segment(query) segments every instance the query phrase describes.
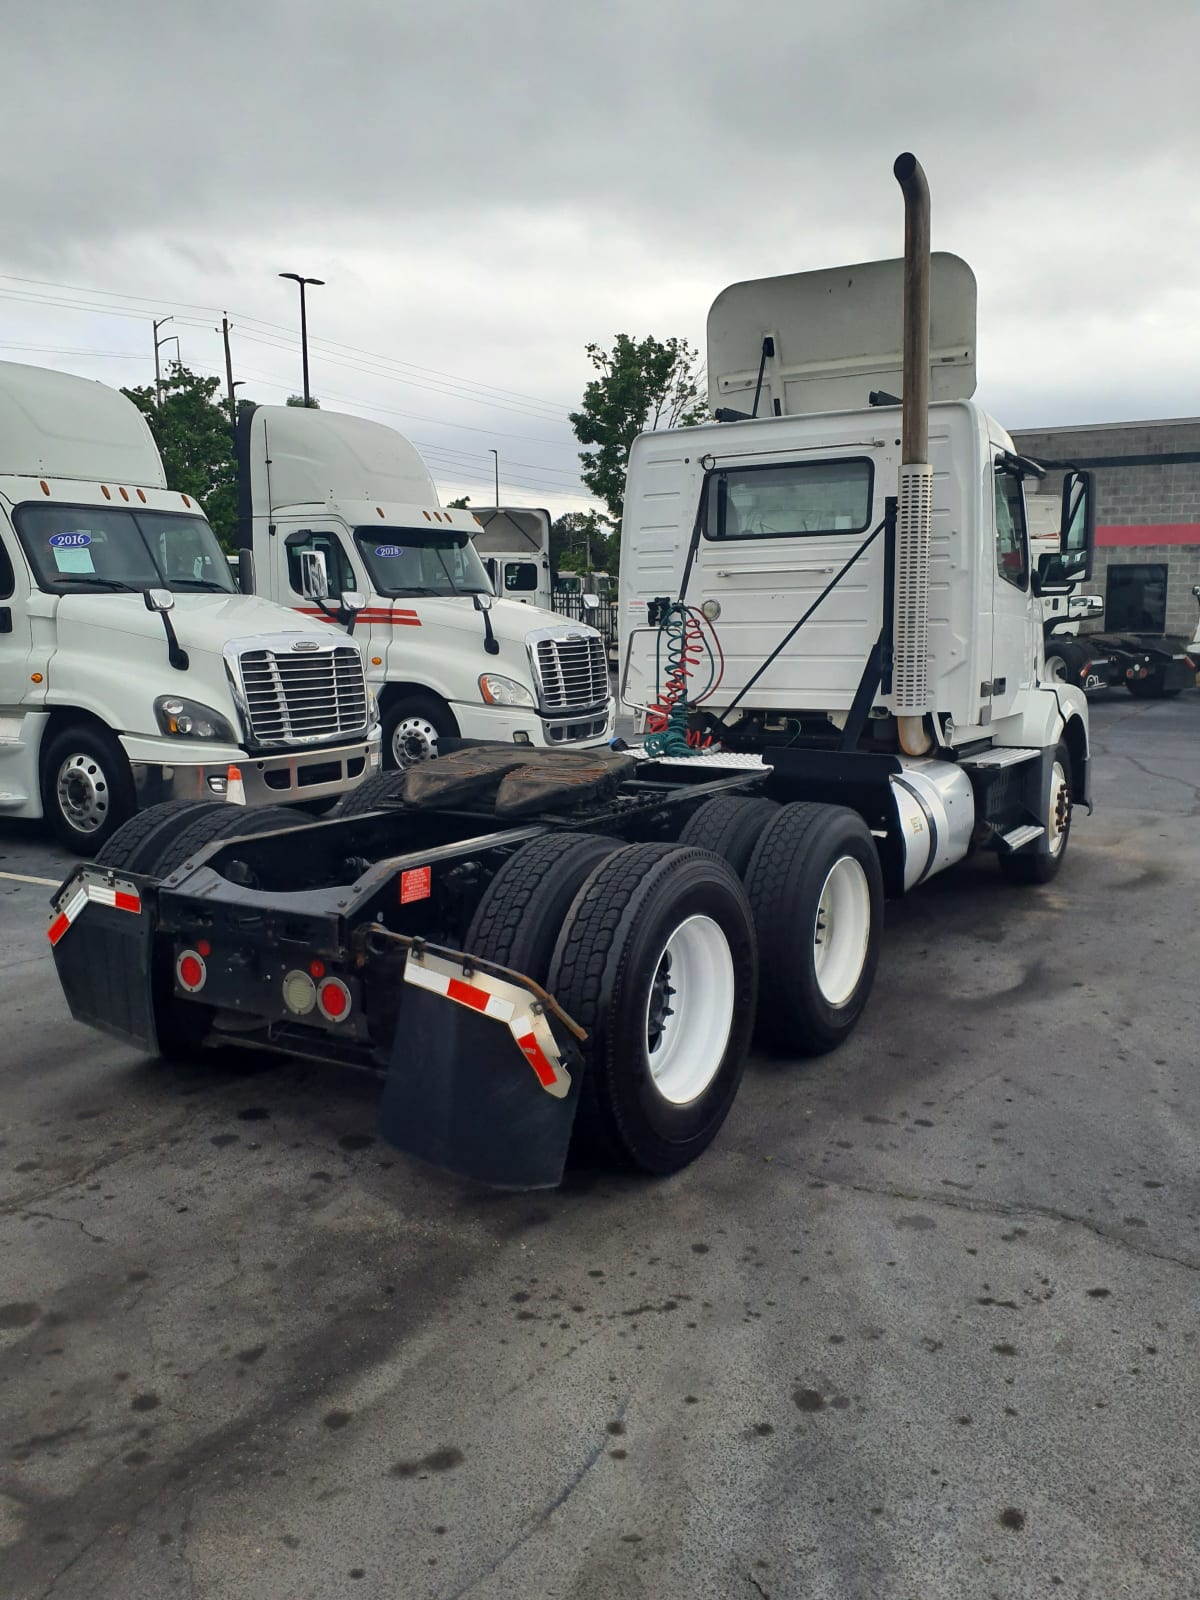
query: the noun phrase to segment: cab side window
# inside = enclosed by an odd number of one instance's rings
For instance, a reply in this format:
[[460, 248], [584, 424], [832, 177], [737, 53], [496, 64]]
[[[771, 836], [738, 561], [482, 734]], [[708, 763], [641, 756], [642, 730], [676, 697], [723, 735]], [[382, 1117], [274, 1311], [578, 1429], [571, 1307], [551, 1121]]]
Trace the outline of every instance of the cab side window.
[[335, 533], [319, 531], [309, 531], [302, 535], [290, 535], [286, 543], [289, 583], [292, 590], [298, 595], [305, 594], [303, 553], [311, 551], [323, 556], [330, 596], [336, 598], [357, 587], [352, 567], [341, 541]]
[[1029, 577], [1028, 541], [1021, 476], [1003, 461], [997, 461], [994, 468], [997, 572], [1004, 580], [1023, 590], [1028, 589]]

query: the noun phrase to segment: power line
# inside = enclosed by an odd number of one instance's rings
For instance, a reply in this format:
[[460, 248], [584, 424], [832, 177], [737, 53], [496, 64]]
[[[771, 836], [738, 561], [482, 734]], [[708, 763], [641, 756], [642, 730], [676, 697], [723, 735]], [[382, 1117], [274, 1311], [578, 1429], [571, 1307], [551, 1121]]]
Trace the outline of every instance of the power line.
[[[566, 408], [545, 399], [459, 377], [441, 370], [428, 368], [332, 340], [312, 339], [309, 347], [324, 345], [451, 381], [458, 384], [528, 401], [561, 414]], [[175, 310], [203, 311], [215, 316], [224, 314], [224, 308], [63, 284], [50, 280], [40, 280], [9, 274], [0, 274], [4, 281], [60, 290], [75, 295], [86, 295], [156, 308], [170, 305]], [[242, 313], [233, 313], [240, 320], [295, 338], [289, 327]], [[71, 308], [93, 309], [103, 314], [137, 314], [132, 312], [110, 313], [103, 306]], [[38, 303], [54, 304], [50, 299]]]

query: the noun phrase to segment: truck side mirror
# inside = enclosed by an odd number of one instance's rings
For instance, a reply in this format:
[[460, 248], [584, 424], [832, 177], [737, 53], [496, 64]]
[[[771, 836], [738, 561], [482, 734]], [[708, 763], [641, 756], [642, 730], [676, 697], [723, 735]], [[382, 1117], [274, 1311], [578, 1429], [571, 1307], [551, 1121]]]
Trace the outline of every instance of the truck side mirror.
[[1095, 499], [1092, 473], [1073, 469], [1066, 473], [1063, 479], [1060, 545], [1060, 555], [1064, 581], [1071, 583], [1085, 581], [1092, 576], [1095, 536]]
[[167, 588], [150, 588], [144, 591], [144, 602], [147, 609], [152, 612], [166, 613], [174, 609], [174, 594]]
[[600, 599], [596, 594], [588, 593], [582, 596], [582, 603], [585, 610], [591, 611], [599, 609]]
[[238, 585], [242, 593], [252, 595], [255, 591], [255, 581], [254, 560], [252, 551], [247, 548], [242, 548], [239, 553], [237, 572]]
[[347, 591], [342, 594], [340, 602], [342, 610], [349, 613], [356, 614], [364, 609], [366, 605], [366, 597], [361, 591]]
[[1068, 576], [1062, 555], [1058, 553], [1050, 553], [1040, 556], [1032, 576], [1032, 589], [1035, 596], [1065, 596], [1071, 593], [1074, 581]]
[[302, 590], [307, 598], [322, 601], [329, 597], [329, 582], [323, 553], [315, 550], [302, 550], [300, 554]]

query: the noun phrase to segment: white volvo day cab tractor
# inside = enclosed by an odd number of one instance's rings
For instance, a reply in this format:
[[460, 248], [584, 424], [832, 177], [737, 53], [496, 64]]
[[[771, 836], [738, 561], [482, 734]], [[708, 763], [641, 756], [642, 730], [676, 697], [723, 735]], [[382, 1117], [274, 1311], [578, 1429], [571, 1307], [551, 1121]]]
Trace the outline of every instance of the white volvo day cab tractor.
[[[81, 869], [56, 894], [49, 933], [71, 1014], [140, 1048], [179, 1056], [227, 1043], [360, 1067], [383, 1077], [382, 1135], [405, 1151], [471, 1178], [519, 1188], [557, 1183], [572, 1141], [603, 1160], [662, 1175], [683, 1168], [713, 1140], [733, 1104], [752, 1037], [791, 1056], [829, 1051], [849, 1038], [867, 1005], [879, 959], [884, 895], [900, 896], [975, 848], [993, 850], [1011, 880], [1044, 883], [1062, 866], [1075, 804], [1088, 800], [1086, 701], [1077, 688], [1043, 680], [1039, 595], [1087, 567], [1091, 537], [1089, 480], [1068, 478], [1060, 549], [1031, 570], [1021, 483], [1032, 467], [970, 397], [974, 282], [952, 257], [934, 265], [933, 351], [929, 343], [928, 195], [918, 163], [904, 155], [895, 167], [907, 200], [906, 261], [811, 278], [742, 287], [719, 298], [709, 328], [714, 395], [743, 419], [641, 437], [632, 448], [622, 562], [626, 670], [652, 725], [641, 748], [573, 752], [480, 741], [368, 783], [328, 822], [180, 851], [116, 837], [106, 870]], [[903, 387], [904, 405], [870, 405], [867, 390], [884, 381]], [[353, 542], [374, 550], [368, 514], [355, 513]]]
[[129, 399], [100, 383], [31, 366], [0, 362], [0, 817], [49, 818], [61, 842], [78, 854], [93, 854], [139, 808], [169, 801], [224, 802], [230, 765], [238, 767], [246, 801], [253, 806], [333, 802], [379, 766], [379, 736], [358, 648], [309, 619], [238, 591], [215, 535], [195, 499], [169, 487], [147, 420]]

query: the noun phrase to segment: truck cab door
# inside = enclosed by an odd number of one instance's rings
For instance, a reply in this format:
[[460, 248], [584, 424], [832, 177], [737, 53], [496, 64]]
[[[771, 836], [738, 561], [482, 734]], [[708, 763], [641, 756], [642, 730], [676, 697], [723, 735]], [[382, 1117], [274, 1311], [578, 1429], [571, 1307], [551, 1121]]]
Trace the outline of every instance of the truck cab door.
[[992, 578], [992, 655], [989, 696], [984, 697], [993, 721], [1012, 713], [1020, 690], [1033, 685], [1038, 655], [1037, 637], [1039, 611], [1032, 594], [1030, 548], [1021, 471], [999, 449], [992, 454], [994, 559]]
[[[336, 616], [341, 594], [366, 589], [339, 531], [304, 528], [285, 532], [281, 529], [273, 541], [276, 568], [273, 589], [283, 603], [307, 614], [322, 617]], [[323, 609], [310, 594], [305, 579], [317, 561], [324, 567], [329, 596]]]
[[30, 688], [31, 623], [24, 566], [9, 548], [10, 531], [5, 528], [0, 535], [0, 715], [7, 717], [18, 715]]

